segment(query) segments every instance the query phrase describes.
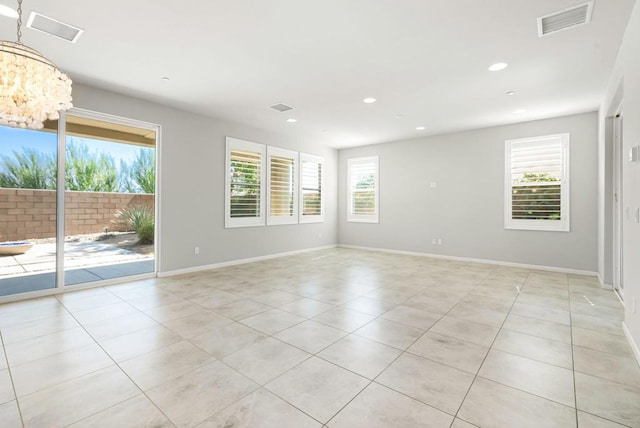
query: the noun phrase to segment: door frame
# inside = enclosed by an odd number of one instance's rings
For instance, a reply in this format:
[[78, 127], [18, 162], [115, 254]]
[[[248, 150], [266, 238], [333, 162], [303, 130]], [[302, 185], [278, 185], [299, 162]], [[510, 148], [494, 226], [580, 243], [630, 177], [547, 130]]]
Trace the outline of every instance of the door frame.
[[624, 284], [623, 277], [624, 267], [623, 246], [624, 232], [623, 183], [622, 177], [624, 160], [623, 151], [624, 147], [623, 140], [623, 105], [621, 101], [613, 117], [613, 181], [613, 244], [612, 248], [613, 252], [613, 286], [620, 299], [624, 301]]

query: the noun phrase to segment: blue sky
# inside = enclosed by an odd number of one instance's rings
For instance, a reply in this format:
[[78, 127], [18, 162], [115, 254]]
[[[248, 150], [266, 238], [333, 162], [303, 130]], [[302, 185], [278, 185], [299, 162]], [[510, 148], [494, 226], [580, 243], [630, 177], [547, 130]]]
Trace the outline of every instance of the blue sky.
[[[24, 147], [33, 148], [45, 153], [55, 153], [57, 145], [57, 134], [49, 132], [37, 131], [22, 129], [0, 126], [0, 155], [12, 155], [13, 151], [22, 152]], [[110, 155], [114, 158], [116, 166], [119, 167], [121, 159], [130, 164], [136, 157], [141, 147], [133, 145], [76, 137], [71, 137], [77, 142], [84, 142], [89, 148], [90, 152], [105, 153]]]

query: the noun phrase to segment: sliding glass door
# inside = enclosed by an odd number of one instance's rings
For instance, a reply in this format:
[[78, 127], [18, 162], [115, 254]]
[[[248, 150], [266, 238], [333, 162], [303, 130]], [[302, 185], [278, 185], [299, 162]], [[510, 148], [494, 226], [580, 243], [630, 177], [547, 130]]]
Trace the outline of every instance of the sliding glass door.
[[157, 126], [76, 110], [61, 117], [61, 122], [48, 122], [42, 132], [2, 127], [0, 133], [0, 296], [51, 289], [155, 272], [156, 164]]

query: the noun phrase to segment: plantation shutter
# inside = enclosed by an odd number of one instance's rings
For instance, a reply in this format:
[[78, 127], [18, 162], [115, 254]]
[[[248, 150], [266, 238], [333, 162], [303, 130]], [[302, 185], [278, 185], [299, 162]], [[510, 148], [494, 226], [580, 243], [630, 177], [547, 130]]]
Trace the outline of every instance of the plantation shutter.
[[306, 161], [302, 163], [302, 178], [303, 200], [303, 215], [321, 215], [321, 207], [322, 185], [321, 181], [322, 173], [322, 164], [318, 162]]
[[296, 224], [298, 220], [297, 191], [298, 180], [297, 173], [298, 153], [292, 151], [269, 146], [267, 148], [268, 170], [268, 215], [267, 224]]
[[261, 182], [260, 178], [261, 160], [261, 155], [258, 153], [239, 150], [231, 150], [231, 168], [230, 172], [231, 178], [231, 207], [230, 214], [232, 218], [241, 217], [260, 217], [260, 212]]
[[227, 174], [226, 209], [225, 223], [226, 227], [264, 225], [263, 176], [264, 154], [265, 150], [263, 145], [230, 138], [227, 138]]
[[[510, 210], [508, 214], [511, 220], [522, 225], [539, 223], [532, 228], [553, 229], [563, 229], [568, 216], [567, 167], [567, 153], [568, 134], [521, 140], [516, 140], [508, 142], [507, 152], [508, 168], [507, 172], [509, 184]], [[556, 226], [541, 226], [541, 222], [556, 223]]]
[[349, 203], [349, 220], [354, 221], [359, 221], [378, 222], [378, 157], [368, 157], [366, 158], [350, 159], [348, 163], [349, 173], [350, 198]]
[[301, 201], [300, 212], [300, 222], [320, 222], [324, 220], [323, 215], [324, 210], [323, 203], [323, 169], [324, 159], [320, 157], [304, 154], [300, 154], [300, 183], [301, 187], [300, 196]]

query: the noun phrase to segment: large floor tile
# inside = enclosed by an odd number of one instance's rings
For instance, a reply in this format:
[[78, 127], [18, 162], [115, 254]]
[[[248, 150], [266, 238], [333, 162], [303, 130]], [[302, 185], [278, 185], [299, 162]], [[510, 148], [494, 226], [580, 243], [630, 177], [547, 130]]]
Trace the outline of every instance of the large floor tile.
[[386, 312], [395, 306], [395, 303], [387, 302], [381, 300], [363, 296], [361, 296], [353, 300], [347, 301], [343, 306], [347, 308], [351, 309], [374, 316], [378, 316]]
[[507, 318], [503, 326], [504, 329], [560, 342], [568, 344], [571, 344], [571, 327], [567, 325], [559, 324], [549, 321], [525, 317], [514, 314], [510, 314]]
[[313, 357], [266, 385], [266, 388], [272, 392], [322, 423], [326, 423], [343, 407], [349, 402], [363, 389], [369, 384], [368, 380], [328, 362], [315, 357]]
[[373, 379], [384, 370], [401, 354], [400, 350], [354, 335], [349, 335], [334, 344], [318, 354], [318, 357], [322, 358], [367, 378]]
[[274, 336], [279, 339], [312, 354], [316, 353], [331, 345], [346, 335], [347, 333], [341, 330], [336, 329], [314, 321], [309, 320], [282, 331]]
[[10, 401], [14, 401], [15, 398], [12, 381], [8, 369], [3, 369], [5, 370], [0, 370], [0, 405]]
[[5, 327], [1, 329], [3, 341], [6, 345], [21, 341], [35, 338], [78, 327], [79, 325], [75, 319], [67, 312], [65, 311], [52, 317], [14, 325]]
[[212, 310], [217, 313], [236, 321], [246, 318], [273, 308], [269, 306], [249, 299], [244, 299], [216, 307]]
[[65, 330], [10, 344], [5, 346], [6, 355], [10, 365], [14, 366], [22, 364], [74, 349], [83, 347], [94, 343], [93, 339], [80, 327], [76, 327], [71, 329]]
[[12, 368], [12, 373], [15, 389], [19, 398], [32, 393], [110, 366], [115, 364], [98, 345], [92, 344], [84, 347], [75, 349], [23, 364]]
[[491, 350], [477, 375], [557, 402], [571, 407], [575, 405], [573, 377], [573, 371], [504, 352]]
[[180, 318], [166, 321], [162, 324], [185, 338], [193, 338], [208, 332], [214, 328], [232, 323], [232, 320], [209, 310], [203, 310], [196, 313]]
[[279, 307], [282, 310], [304, 318], [311, 318], [322, 313], [334, 308], [334, 306], [325, 302], [322, 302], [318, 300], [307, 298], [303, 298], [286, 304]]
[[84, 325], [97, 322], [106, 321], [121, 317], [138, 312], [137, 309], [125, 302], [111, 304], [88, 309], [72, 313], [77, 320], [77, 321]]
[[576, 417], [574, 409], [510, 387], [481, 378], [476, 378], [458, 414], [459, 417], [480, 427], [511, 428], [517, 427], [522, 428], [567, 428], [576, 427]]
[[436, 333], [431, 332], [427, 332], [408, 349], [409, 352], [440, 363], [471, 373], [476, 374], [490, 348]]
[[474, 378], [471, 374], [410, 354], [404, 354], [387, 369], [375, 380], [377, 382], [441, 410], [452, 415], [456, 413]]
[[575, 366], [575, 370], [579, 372], [635, 387], [640, 389], [640, 368], [637, 362], [633, 357], [627, 356], [620, 356], [575, 346], [573, 351]]
[[399, 305], [384, 314], [380, 317], [389, 320], [394, 321], [421, 329], [426, 330], [432, 327], [442, 316], [438, 314], [435, 314], [408, 306]]
[[355, 335], [361, 336], [380, 343], [404, 350], [416, 341], [425, 332], [423, 330], [403, 324], [384, 319], [377, 319], [364, 326], [354, 332]]
[[631, 387], [592, 376], [576, 372], [575, 375], [577, 402], [578, 409], [591, 414], [632, 427], [640, 427], [640, 389]]
[[233, 428], [275, 427], [320, 428], [320, 423], [263, 388], [249, 395], [198, 425], [198, 428], [218, 428], [222, 427]]
[[49, 427], [66, 426], [138, 395], [140, 391], [120, 369], [114, 366], [97, 371], [78, 378], [35, 393], [20, 399], [20, 407], [25, 427]]
[[261, 385], [280, 375], [308, 358], [310, 354], [292, 346], [272, 338], [267, 338], [232, 354], [227, 356], [223, 361], [227, 364]]
[[573, 368], [572, 350], [571, 345], [529, 335], [503, 329], [498, 335], [493, 345], [493, 348], [539, 361], [569, 369]]
[[319, 315], [313, 318], [313, 320], [347, 332], [352, 332], [373, 320], [375, 317], [371, 315], [345, 308], [335, 308]]
[[173, 423], [182, 427], [191, 427], [196, 425], [255, 390], [259, 386], [220, 362], [216, 361], [182, 375], [164, 384], [150, 390], [147, 394]]
[[458, 319], [453, 317], [445, 316], [434, 325], [429, 331], [453, 337], [483, 346], [490, 346], [498, 333], [499, 329], [488, 325], [475, 323], [471, 321]]
[[569, 311], [567, 311], [550, 308], [543, 306], [532, 305], [516, 302], [513, 307], [511, 313], [522, 316], [556, 323], [569, 326], [571, 324]]
[[145, 395], [140, 394], [134, 397], [71, 425], [72, 428], [101, 428], [124, 427], [140, 427], [169, 428], [174, 426]]
[[449, 428], [453, 418], [449, 415], [436, 409], [373, 382], [351, 402], [336, 416], [332, 419], [328, 426], [334, 428], [359, 428], [415, 427], [434, 428]]
[[619, 424], [596, 416], [580, 411], [578, 411], [578, 423], [580, 428], [624, 428], [624, 426]]
[[183, 340], [181, 336], [165, 327], [159, 324], [156, 326], [146, 328], [99, 342], [105, 351], [117, 362], [121, 362], [138, 356], [173, 344]]
[[207, 353], [188, 342], [182, 341], [139, 356], [128, 360], [121, 363], [120, 366], [142, 390], [147, 390], [177, 377], [188, 371], [195, 369], [208, 363], [213, 361], [213, 357]]
[[195, 337], [190, 340], [194, 344], [212, 355], [218, 359], [222, 359], [226, 356], [267, 338], [268, 336], [244, 325], [235, 322], [214, 328], [203, 334]]
[[305, 319], [284, 311], [277, 309], [272, 309], [241, 320], [241, 323], [255, 329], [268, 335], [273, 335], [292, 326], [305, 321]]
[[624, 332], [622, 328], [622, 323], [617, 320], [611, 320], [606, 318], [582, 314], [574, 313], [571, 315], [572, 323], [572, 327], [576, 327], [584, 329], [597, 331], [603, 333], [612, 334], [620, 336], [624, 336]]
[[112, 319], [107, 322], [100, 321], [93, 323], [89, 323], [84, 326], [89, 333], [94, 339], [99, 341], [126, 334], [149, 327], [156, 326], [159, 324], [158, 323], [146, 315], [140, 312], [134, 312], [134, 313], [113, 319]]
[[573, 345], [609, 353], [616, 355], [633, 357], [633, 353], [629, 344], [625, 337], [596, 331], [583, 329], [574, 327], [572, 330], [573, 340]]
[[22, 428], [23, 426], [19, 411], [17, 406], [17, 402], [15, 400], [0, 405], [0, 419], [4, 428]]
[[141, 311], [158, 322], [164, 322], [194, 314], [203, 310], [202, 306], [198, 305], [193, 302], [187, 300], [160, 306], [151, 307]]

